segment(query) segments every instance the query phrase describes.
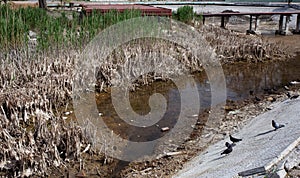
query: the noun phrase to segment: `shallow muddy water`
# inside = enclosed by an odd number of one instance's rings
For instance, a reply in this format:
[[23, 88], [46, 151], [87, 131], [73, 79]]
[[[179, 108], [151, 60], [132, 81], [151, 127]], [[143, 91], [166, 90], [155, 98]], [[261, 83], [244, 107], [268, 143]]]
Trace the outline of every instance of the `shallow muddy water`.
[[[134, 141], [152, 141], [162, 136], [166, 132], [161, 132], [161, 128], [166, 127], [173, 128], [177, 121], [181, 106], [180, 95], [174, 83], [170, 81], [164, 82], [156, 82], [150, 85], [139, 88], [136, 91], [129, 94], [130, 101], [132, 109], [138, 114], [145, 115], [151, 110], [148, 104], [150, 96], [155, 93], [159, 93], [163, 95], [167, 102], [167, 107], [166, 112], [160, 121], [153, 125], [145, 128], [137, 127], [132, 126], [119, 118], [114, 108], [111, 100], [110, 93], [103, 93], [97, 94], [96, 100], [99, 112], [103, 114], [102, 118], [108, 126], [111, 129], [122, 137]], [[227, 90], [227, 100], [242, 100], [250, 97], [250, 91], [253, 91], [254, 95], [262, 94], [264, 92], [269, 89], [275, 90], [281, 88], [286, 85], [291, 81], [300, 79], [300, 55], [294, 59], [287, 61], [267, 62], [263, 63], [251, 64], [241, 63], [225, 66], [223, 68], [226, 80]], [[210, 107], [211, 99], [210, 85], [207, 77], [204, 72], [203, 73], [194, 75], [194, 77], [200, 97], [201, 109], [206, 109]]]

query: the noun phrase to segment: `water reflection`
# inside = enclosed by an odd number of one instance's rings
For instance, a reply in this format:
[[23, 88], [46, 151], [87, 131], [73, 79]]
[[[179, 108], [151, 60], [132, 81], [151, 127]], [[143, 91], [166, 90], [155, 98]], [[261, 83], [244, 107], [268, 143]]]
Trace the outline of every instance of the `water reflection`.
[[[138, 88], [135, 92], [131, 92], [129, 95], [132, 109], [137, 113], [141, 115], [145, 115], [149, 113], [150, 109], [148, 102], [151, 95], [158, 92], [164, 96], [168, 104], [167, 111], [162, 120], [150, 127], [142, 128], [134, 128], [129, 125], [120, 119], [115, 111], [111, 101], [110, 93], [103, 94], [101, 92], [96, 99], [99, 111], [103, 113], [103, 117], [106, 124], [117, 134], [132, 141], [148, 141], [156, 139], [160, 137], [165, 133], [160, 130], [163, 127], [168, 127], [172, 128], [176, 123], [180, 109], [180, 95], [174, 83], [170, 81], [156, 82], [148, 86]], [[296, 58], [285, 62], [269, 62], [254, 64], [249, 64], [241, 63], [232, 65], [224, 66], [223, 67], [227, 85], [227, 99], [232, 100], [239, 100], [247, 98], [251, 89], [255, 94], [262, 93], [264, 89], [285, 86], [289, 81], [300, 79], [300, 55]], [[211, 99], [210, 85], [207, 77], [205, 73], [195, 74], [194, 77], [197, 83], [197, 88], [200, 96], [201, 110], [210, 107]]]
[[238, 64], [230, 66], [225, 66], [224, 71], [226, 78], [227, 83], [228, 99], [234, 100], [238, 100], [243, 99], [249, 97], [249, 92], [251, 89], [255, 93], [260, 93], [264, 91], [264, 89], [278, 88], [283, 86], [287, 84], [291, 81], [300, 79], [300, 55], [294, 59], [290, 60], [286, 62], [281, 61], [279, 62], [270, 62], [255, 64]]

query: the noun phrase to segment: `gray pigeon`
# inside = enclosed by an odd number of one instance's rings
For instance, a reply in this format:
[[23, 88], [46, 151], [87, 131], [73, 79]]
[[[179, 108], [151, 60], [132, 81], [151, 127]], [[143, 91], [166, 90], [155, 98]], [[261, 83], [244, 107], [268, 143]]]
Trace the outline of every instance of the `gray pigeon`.
[[292, 95], [291, 96], [290, 92], [287, 92], [286, 94], [288, 98], [292, 100], [298, 98], [300, 96], [298, 94]]
[[229, 135], [231, 141], [234, 143], [241, 141], [243, 140], [241, 139], [240, 139], [232, 137], [232, 135]]
[[285, 126], [285, 125], [277, 123], [276, 121], [272, 120], [272, 125], [275, 129], [276, 130]]
[[[229, 144], [227, 148], [227, 149], [224, 150], [221, 154], [221, 155], [226, 154], [226, 155], [232, 152], [233, 150], [231, 145], [227, 142]], [[226, 144], [226, 146], [227, 146], [227, 145]]]
[[298, 98], [300, 96], [297, 94], [290, 97], [291, 100], [294, 99]]
[[231, 146], [233, 146], [228, 142], [226, 142], [225, 145], [227, 148]]

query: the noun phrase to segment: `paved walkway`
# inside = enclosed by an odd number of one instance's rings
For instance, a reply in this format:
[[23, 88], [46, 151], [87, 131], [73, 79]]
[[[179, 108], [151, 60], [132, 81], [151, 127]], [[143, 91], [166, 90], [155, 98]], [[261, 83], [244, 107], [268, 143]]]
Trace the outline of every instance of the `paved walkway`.
[[[230, 139], [223, 140], [211, 146], [202, 154], [193, 159], [193, 160], [185, 165], [184, 169], [178, 173], [173, 177], [188, 178], [200, 178], [204, 177], [213, 178], [218, 177], [227, 178], [237, 176], [239, 172], [240, 172], [260, 167], [264, 167], [267, 169], [283, 157], [300, 142], [300, 100], [299, 98], [295, 100], [288, 100], [272, 105], [273, 109], [257, 117], [244, 127], [237, 133], [232, 135], [239, 138], [243, 138], [242, 142], [236, 144], [232, 153], [226, 156], [221, 156], [220, 153], [226, 148], [224, 143]], [[271, 125], [271, 120], [273, 119], [280, 123], [285, 124], [285, 127], [275, 131]]]

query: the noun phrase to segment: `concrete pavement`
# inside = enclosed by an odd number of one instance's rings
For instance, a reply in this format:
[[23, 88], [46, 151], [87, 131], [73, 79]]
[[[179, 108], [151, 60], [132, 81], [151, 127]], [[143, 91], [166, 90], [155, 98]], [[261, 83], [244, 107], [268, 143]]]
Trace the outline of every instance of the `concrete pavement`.
[[[300, 100], [299, 98], [295, 100], [288, 99], [282, 102], [273, 104], [272, 107], [273, 109], [255, 118], [242, 128], [238, 133], [234, 133], [233, 136], [240, 138], [244, 138], [242, 142], [236, 144], [233, 148], [233, 152], [226, 156], [221, 156], [220, 154], [225, 148], [225, 142], [230, 140], [228, 139], [220, 141], [211, 146], [205, 151], [184, 166], [183, 170], [179, 171], [174, 177], [187, 178], [193, 177], [194, 178], [206, 177], [211, 178], [220, 177], [224, 178], [235, 177], [241, 172], [257, 168], [269, 169], [287, 155], [293, 148], [299, 144], [300, 140]], [[272, 118], [278, 122], [285, 124], [285, 127], [275, 131], [271, 125]]]

